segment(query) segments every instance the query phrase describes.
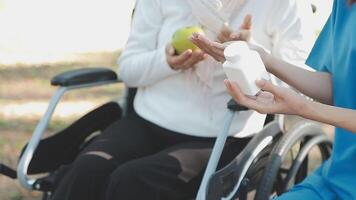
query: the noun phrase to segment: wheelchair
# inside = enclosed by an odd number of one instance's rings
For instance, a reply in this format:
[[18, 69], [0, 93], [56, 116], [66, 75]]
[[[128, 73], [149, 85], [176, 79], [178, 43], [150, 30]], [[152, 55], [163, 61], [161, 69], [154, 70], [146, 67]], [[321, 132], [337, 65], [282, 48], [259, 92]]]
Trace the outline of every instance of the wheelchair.
[[[222, 131], [217, 137], [200, 187], [195, 200], [212, 200], [245, 199], [266, 200], [275, 195], [279, 195], [287, 191], [294, 185], [300, 182], [308, 175], [311, 161], [312, 150], [316, 151], [320, 158], [320, 162], [327, 160], [331, 153], [332, 143], [317, 123], [303, 120], [288, 130], [284, 129], [282, 117], [268, 115], [264, 128], [253, 136], [247, 145], [229, 164], [218, 170], [217, 165], [224, 146], [233, 116], [238, 112], [243, 112], [248, 109], [241, 106], [232, 100], [227, 103], [228, 111]], [[66, 91], [122, 82], [113, 70], [101, 68], [85, 68], [62, 73], [54, 77], [51, 81], [52, 86], [58, 86], [58, 89], [53, 96], [46, 112], [39, 122], [30, 140], [24, 148], [19, 158], [17, 169], [12, 169], [4, 164], [0, 164], [0, 174], [19, 181], [22, 186], [28, 190], [39, 191], [43, 193], [42, 200], [50, 200], [57, 181], [65, 174], [66, 170], [81, 151], [102, 131], [112, 123], [133, 111], [133, 101], [136, 90], [132, 88], [126, 90], [126, 94], [123, 103], [109, 102], [90, 112], [63, 130], [46, 138], [42, 138], [43, 134], [60, 99]]]

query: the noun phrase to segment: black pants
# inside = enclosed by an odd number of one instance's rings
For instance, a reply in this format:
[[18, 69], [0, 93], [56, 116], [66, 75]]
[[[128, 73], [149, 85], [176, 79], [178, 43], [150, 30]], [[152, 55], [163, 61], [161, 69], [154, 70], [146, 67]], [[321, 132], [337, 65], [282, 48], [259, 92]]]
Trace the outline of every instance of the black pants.
[[[185, 200], [194, 198], [196, 194], [206, 166], [213, 145], [215, 140], [211, 138], [194, 137], [174, 132], [164, 129], [141, 118], [136, 113], [112, 124], [79, 155], [72, 165], [71, 169], [66, 174], [55, 191], [52, 200], [139, 200], [143, 199], [148, 200]], [[224, 165], [233, 159], [245, 146], [250, 138], [241, 139], [229, 138], [220, 161], [220, 165]]]

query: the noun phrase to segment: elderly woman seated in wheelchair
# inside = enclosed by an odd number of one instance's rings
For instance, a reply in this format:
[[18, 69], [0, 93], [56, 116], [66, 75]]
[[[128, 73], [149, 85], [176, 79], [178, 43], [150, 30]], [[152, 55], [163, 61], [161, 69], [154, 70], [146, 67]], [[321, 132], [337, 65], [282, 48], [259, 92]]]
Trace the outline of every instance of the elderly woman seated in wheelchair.
[[[14, 178], [18, 177], [22, 185], [29, 189], [43, 191], [45, 199], [59, 200], [144, 199], [232, 199], [236, 198], [245, 199], [251, 191], [257, 191], [255, 199], [266, 199], [273, 193], [282, 193], [292, 185], [302, 180], [308, 174], [308, 153], [312, 147], [317, 146], [324, 161], [329, 156], [330, 142], [317, 125], [305, 122], [290, 130], [290, 134], [283, 136], [285, 130], [276, 116], [266, 116], [242, 107], [231, 101], [223, 83], [225, 77], [220, 63], [200, 51], [188, 50], [177, 56], [170, 43], [172, 34], [178, 28], [189, 25], [200, 24], [210, 39], [225, 42], [236, 40], [247, 40], [251, 37], [281, 59], [302, 63], [308, 53], [308, 38], [312, 36], [305, 25], [305, 17], [300, 14], [300, 7], [303, 2], [294, 0], [272, 1], [221, 1], [219, 5], [214, 1], [184, 1], [142, 0], [137, 3], [130, 36], [127, 46], [120, 59], [120, 77], [127, 86], [134, 89], [129, 89], [124, 109], [115, 103], [108, 103], [96, 109], [56, 135], [40, 140], [41, 136], [60, 97], [66, 90], [118, 82], [118, 78], [114, 72], [104, 69], [86, 69], [63, 73], [52, 79], [52, 84], [61, 86], [53, 98], [48, 110], [36, 129], [32, 139], [24, 150], [16, 173], [2, 164], [1, 172]], [[28, 174], [50, 173], [41, 178], [31, 179]], [[285, 162], [290, 156], [289, 166], [285, 168]]]

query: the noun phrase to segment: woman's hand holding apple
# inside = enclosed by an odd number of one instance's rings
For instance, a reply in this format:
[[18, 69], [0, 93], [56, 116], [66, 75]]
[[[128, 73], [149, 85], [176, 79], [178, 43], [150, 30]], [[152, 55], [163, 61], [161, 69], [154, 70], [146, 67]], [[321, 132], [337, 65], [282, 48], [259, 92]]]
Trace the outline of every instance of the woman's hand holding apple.
[[179, 55], [176, 55], [176, 52], [172, 44], [168, 44], [166, 48], [166, 56], [167, 62], [172, 69], [175, 70], [185, 70], [193, 67], [198, 63], [206, 58], [207, 56], [205, 53], [200, 50], [193, 50], [189, 49], [185, 51]]

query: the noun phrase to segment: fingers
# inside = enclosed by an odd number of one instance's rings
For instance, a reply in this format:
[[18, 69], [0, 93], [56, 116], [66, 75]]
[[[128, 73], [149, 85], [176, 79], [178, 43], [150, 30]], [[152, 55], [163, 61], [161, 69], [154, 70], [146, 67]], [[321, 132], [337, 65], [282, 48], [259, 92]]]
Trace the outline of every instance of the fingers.
[[242, 105], [255, 110], [258, 108], [257, 101], [256, 103], [255, 99], [251, 99], [246, 96], [243, 93], [236, 83], [233, 83], [227, 80], [224, 81], [224, 82], [227, 88], [228, 92], [233, 98], [235, 101]]
[[211, 42], [209, 39], [202, 35], [198, 34], [193, 34], [193, 36], [191, 39], [192, 42], [196, 45], [203, 51], [211, 56], [216, 60], [222, 62], [226, 61], [225, 60], [225, 58], [223, 52], [225, 48], [225, 46], [224, 45], [217, 42]]
[[205, 56], [203, 55], [205, 55], [202, 51], [198, 50], [196, 51], [194, 51], [189, 59], [185, 61], [182, 65], [182, 69], [187, 69], [192, 67], [199, 62], [203, 60], [204, 60]]
[[240, 104], [249, 108], [255, 109], [255, 110], [259, 108], [257, 103], [256, 100], [255, 102], [256, 98], [251, 98], [245, 95], [236, 83], [228, 80], [225, 80], [224, 82], [230, 95], [234, 98], [234, 100]]
[[219, 42], [223, 43], [226, 42], [231, 41], [231, 40], [230, 36], [232, 32], [230, 28], [229, 27], [228, 23], [224, 23], [224, 25], [222, 29], [217, 38]]
[[201, 50], [197, 50], [193, 52], [191, 49], [187, 50], [181, 54], [179, 55], [174, 55], [176, 54], [172, 53], [172, 50], [168, 45], [166, 50], [167, 54], [167, 61], [170, 66], [175, 70], [184, 70], [192, 67], [199, 62], [205, 59], [206, 59], [207, 55], [203, 52]]
[[216, 58], [214, 59], [220, 62], [224, 62], [225, 60], [224, 50], [225, 48], [222, 44], [215, 42], [214, 42], [211, 44], [213, 48], [212, 49], [212, 50], [214, 54], [214, 56], [212, 57]]
[[228, 42], [223, 44], [221, 43], [215, 42], [211, 42], [210, 45], [218, 50], [223, 51], [224, 51], [224, 49], [229, 45], [226, 45], [232, 43], [233, 42]]
[[248, 15], [245, 16], [243, 22], [240, 27], [238, 32], [237, 33], [233, 33], [229, 27], [227, 23], [225, 23], [222, 29], [222, 30], [218, 36], [218, 41], [222, 42], [222, 43], [230, 41], [239, 40], [249, 41], [251, 34], [252, 20], [252, 16], [248, 14]]
[[245, 29], [250, 30], [252, 26], [252, 15], [249, 14], [245, 16], [244, 19], [243, 23], [241, 24], [240, 29]]
[[238, 31], [234, 33], [232, 33], [228, 36], [232, 39], [229, 40], [235, 40], [249, 41], [251, 36], [252, 18], [252, 16], [250, 15], [246, 15], [243, 22], [240, 27]]
[[278, 93], [277, 89], [278, 91], [278, 87], [273, 85], [272, 83], [264, 79], [260, 79], [262, 80], [256, 80], [256, 84], [258, 87], [264, 91], [265, 91], [269, 92], [273, 94], [277, 94]]
[[228, 41], [232, 41], [230, 40], [233, 39], [228, 36], [226, 36], [221, 33], [217, 36], [217, 41], [220, 41], [218, 42], [224, 43]]
[[221, 30], [222, 35], [223, 35], [228, 38], [231, 33], [231, 31], [228, 23], [224, 23], [222, 31]]
[[261, 92], [257, 95], [256, 100], [259, 104], [260, 103], [267, 105], [266, 104], [272, 105], [274, 102], [274, 95], [268, 92], [265, 92], [263, 91]]
[[202, 35], [197, 33], [193, 33], [193, 35], [191, 39], [191, 41], [201, 49], [205, 51], [210, 51], [211, 49], [211, 41], [209, 39]]
[[175, 54], [175, 50], [173, 46], [171, 46], [173, 45], [169, 43], [168, 45], [167, 43], [166, 49], [166, 53], [167, 55], [172, 56]]
[[245, 98], [246, 98], [240, 89], [237, 85], [233, 85], [229, 80], [224, 80], [224, 82], [230, 95], [235, 99], [238, 103], [243, 104]]
[[189, 49], [187, 50], [181, 54], [177, 56], [173, 56], [172, 58], [172, 62], [175, 64], [179, 64], [183, 63], [192, 56], [192, 51], [193, 50]]
[[167, 61], [169, 65], [170, 65], [172, 69], [176, 70], [180, 69], [180, 66], [188, 59], [192, 56], [192, 50], [190, 50], [190, 49], [184, 52], [180, 55], [168, 54], [171, 52], [169, 52], [170, 50], [168, 48], [167, 55]]
[[239, 40], [240, 37], [240, 33], [238, 32], [234, 32], [236, 33], [231, 33], [230, 36], [231, 39], [235, 41], [238, 40]]
[[232, 40], [236, 40], [249, 41], [251, 36], [251, 31], [247, 29], [240, 29], [238, 32], [234, 33], [231, 34], [230, 37]]
[[[226, 80], [224, 82], [226, 86], [229, 93], [234, 99], [236, 101], [240, 104], [247, 107], [257, 111], [257, 112], [262, 113], [274, 113], [275, 108], [276, 109], [274, 104], [272, 104], [272, 101], [262, 101], [263, 104], [261, 104], [261, 99], [258, 98], [260, 97], [253, 98], [249, 98], [242, 93], [242, 92], [236, 83], [231, 83], [230, 81]], [[270, 104], [265, 104], [268, 103]]]

